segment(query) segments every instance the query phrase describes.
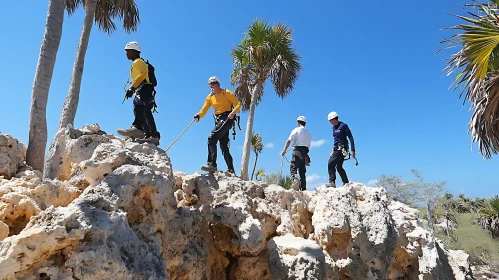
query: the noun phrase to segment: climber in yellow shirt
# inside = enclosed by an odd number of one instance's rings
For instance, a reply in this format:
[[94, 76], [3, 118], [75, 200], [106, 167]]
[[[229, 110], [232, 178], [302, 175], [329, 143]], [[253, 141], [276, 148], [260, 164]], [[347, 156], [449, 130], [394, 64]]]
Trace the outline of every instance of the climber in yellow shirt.
[[157, 130], [152, 110], [155, 104], [154, 95], [153, 96], [154, 87], [150, 81], [148, 64], [140, 57], [141, 49], [140, 45], [136, 42], [128, 42], [125, 47], [127, 58], [132, 61], [130, 76], [132, 80], [131, 85], [126, 94], [126, 98], [129, 98], [135, 95], [133, 102], [134, 120], [131, 127], [128, 129], [118, 129], [118, 134], [129, 137], [140, 143], [148, 142], [159, 146], [160, 134]]
[[217, 149], [216, 145], [218, 141], [228, 169], [229, 173], [235, 174], [232, 157], [230, 153], [229, 132], [234, 124], [235, 115], [239, 112], [241, 105], [239, 101], [231, 91], [227, 89], [220, 88], [220, 80], [215, 76], [213, 76], [208, 79], [208, 83], [212, 91], [207, 96], [201, 110], [193, 116], [196, 121], [205, 116], [209, 108], [213, 107], [216, 118], [215, 122], [215, 126], [208, 138], [208, 154], [207, 165], [202, 166], [201, 169], [205, 171], [212, 172], [217, 171]]

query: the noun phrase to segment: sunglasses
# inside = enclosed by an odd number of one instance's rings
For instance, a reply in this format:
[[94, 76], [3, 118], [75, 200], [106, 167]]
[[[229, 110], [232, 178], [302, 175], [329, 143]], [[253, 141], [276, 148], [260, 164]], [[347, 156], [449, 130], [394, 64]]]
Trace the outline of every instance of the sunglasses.
[[209, 85], [213, 85], [218, 83], [216, 82], [213, 82], [209, 83]]

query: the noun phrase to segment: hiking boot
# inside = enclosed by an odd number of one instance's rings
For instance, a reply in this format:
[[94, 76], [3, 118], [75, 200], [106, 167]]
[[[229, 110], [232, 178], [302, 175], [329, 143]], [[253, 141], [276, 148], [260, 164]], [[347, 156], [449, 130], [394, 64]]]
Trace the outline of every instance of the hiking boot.
[[131, 128], [125, 129], [118, 129], [117, 132], [120, 135], [132, 138], [141, 138], [145, 137], [145, 133], [134, 126], [129, 127]]
[[329, 183], [324, 185], [329, 188], [329, 187], [334, 188], [336, 188], [336, 184], [333, 182]]
[[292, 183], [291, 188], [294, 190], [298, 190], [296, 191], [300, 190], [300, 180], [294, 176], [292, 176]]
[[136, 140], [135, 142], [140, 143], [149, 143], [153, 144], [157, 146], [159, 146], [159, 139], [160, 138], [151, 136], [149, 137], [144, 137]]
[[217, 167], [210, 163], [206, 163], [208, 164], [201, 166], [201, 170], [206, 171], [212, 173], [210, 172], [214, 172], [218, 171]]
[[228, 173], [231, 175], [234, 175], [235, 177], [236, 174], [234, 170], [232, 169], [228, 169], [227, 172]]

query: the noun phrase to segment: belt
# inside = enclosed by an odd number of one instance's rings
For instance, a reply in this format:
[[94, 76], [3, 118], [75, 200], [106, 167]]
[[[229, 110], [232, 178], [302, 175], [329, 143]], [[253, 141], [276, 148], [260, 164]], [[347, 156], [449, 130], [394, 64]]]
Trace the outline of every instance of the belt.
[[294, 148], [295, 150], [308, 152], [309, 150], [310, 149], [306, 146], [295, 146]]
[[227, 115], [231, 113], [233, 111], [227, 111], [223, 112], [219, 114], [215, 114], [216, 116]]

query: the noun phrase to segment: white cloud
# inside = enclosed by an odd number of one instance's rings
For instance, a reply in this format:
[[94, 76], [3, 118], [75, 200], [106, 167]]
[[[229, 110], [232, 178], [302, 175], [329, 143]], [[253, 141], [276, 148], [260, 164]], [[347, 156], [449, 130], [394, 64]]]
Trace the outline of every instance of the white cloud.
[[367, 186], [376, 186], [376, 185], [378, 181], [379, 180], [373, 179], [371, 180], [369, 180], [367, 184]]
[[322, 146], [325, 142], [327, 140], [323, 139], [319, 139], [321, 140], [313, 141], [311, 143], [311, 148], [318, 147]]
[[268, 143], [263, 147], [268, 148], [274, 148], [274, 144], [271, 142], [269, 143]]
[[318, 187], [320, 186], [328, 183], [328, 177], [326, 176], [321, 176], [317, 174], [312, 174], [306, 177], [307, 185], [307, 189], [309, 190], [313, 190]]
[[315, 181], [317, 181], [323, 178], [325, 178], [325, 176], [321, 176], [316, 174], [312, 174], [308, 176], [306, 176], [307, 183], [311, 183]]

